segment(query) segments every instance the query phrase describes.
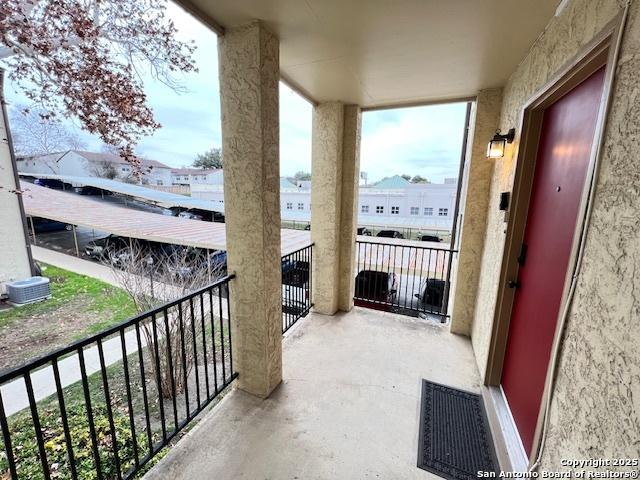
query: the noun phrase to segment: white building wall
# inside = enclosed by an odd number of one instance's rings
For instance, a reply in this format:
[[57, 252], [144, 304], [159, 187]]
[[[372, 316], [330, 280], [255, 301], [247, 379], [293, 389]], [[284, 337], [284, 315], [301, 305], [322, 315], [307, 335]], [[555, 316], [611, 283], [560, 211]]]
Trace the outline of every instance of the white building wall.
[[[435, 184], [413, 185], [401, 190], [379, 190], [372, 188], [360, 188], [358, 207], [358, 224], [363, 225], [377, 225], [431, 228], [445, 230], [450, 230], [453, 224], [457, 183], [448, 183], [446, 184]], [[292, 219], [303, 221], [310, 221], [311, 197], [309, 190], [295, 189], [281, 189], [281, 215], [283, 220]], [[191, 188], [192, 197], [217, 201], [221, 201], [224, 197], [221, 185], [215, 185], [193, 184]], [[411, 215], [411, 207], [419, 207], [418, 215]], [[376, 213], [376, 206], [383, 206], [383, 213]], [[399, 207], [399, 214], [393, 214], [391, 207]], [[369, 213], [363, 212], [362, 206], [369, 206]], [[431, 208], [432, 215], [425, 214], [425, 208]], [[440, 209], [444, 209], [441, 216]]]
[[[89, 160], [74, 151], [64, 153], [58, 153], [40, 156], [35, 158], [23, 159], [17, 161], [18, 171], [25, 173], [34, 173], [62, 175], [84, 177], [96, 177], [99, 164]], [[143, 168], [143, 177], [149, 183], [155, 185], [172, 185], [172, 176], [170, 168], [156, 167], [149, 169]], [[132, 174], [132, 166], [124, 163], [113, 163], [120, 180]]]
[[143, 176], [148, 180], [150, 184], [167, 186], [172, 185], [172, 176], [170, 168], [155, 167], [149, 172]]
[[[24, 279], [31, 276], [31, 270], [28, 246], [26, 242], [20, 199], [17, 193], [18, 187], [15, 180], [14, 170], [11, 160], [8, 142], [0, 142], [0, 184], [0, 292], [5, 292], [4, 283], [12, 281]], [[8, 138], [3, 117], [0, 113], [0, 138]]]

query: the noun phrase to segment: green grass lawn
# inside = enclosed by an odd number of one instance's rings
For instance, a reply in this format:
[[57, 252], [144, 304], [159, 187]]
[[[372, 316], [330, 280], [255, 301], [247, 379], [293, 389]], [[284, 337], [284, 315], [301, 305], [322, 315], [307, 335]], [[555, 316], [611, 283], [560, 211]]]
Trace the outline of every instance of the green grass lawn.
[[99, 280], [72, 272], [50, 265], [43, 265], [43, 275], [50, 278], [52, 298], [45, 301], [14, 308], [0, 312], [0, 340], [3, 346], [0, 356], [0, 369], [15, 366], [39, 354], [64, 346], [74, 340], [88, 336], [120, 322], [136, 314], [135, 306], [125, 291]]

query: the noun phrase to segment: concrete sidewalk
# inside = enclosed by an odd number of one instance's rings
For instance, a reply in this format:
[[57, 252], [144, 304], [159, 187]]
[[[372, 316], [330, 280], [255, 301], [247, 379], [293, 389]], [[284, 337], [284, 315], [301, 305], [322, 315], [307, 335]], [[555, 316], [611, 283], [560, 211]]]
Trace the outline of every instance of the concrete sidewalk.
[[[104, 265], [40, 247], [32, 246], [33, 257], [37, 260], [61, 268], [101, 280], [117, 287], [121, 287], [111, 269]], [[4, 384], [0, 388], [6, 415], [9, 416], [30, 406], [23, 377]], [[35, 371], [30, 374], [36, 401], [41, 400], [57, 392], [52, 366], [47, 366]], [[72, 354], [58, 362], [61, 384], [63, 388], [80, 381], [81, 377], [78, 355]], [[117, 336], [103, 342], [104, 361], [107, 367], [122, 360], [122, 353], [121, 338]], [[101, 369], [97, 345], [83, 350], [87, 377]], [[125, 341], [127, 355], [137, 352], [138, 348], [135, 329], [125, 332]], [[213, 295], [212, 299], [216, 307], [221, 300], [222, 305], [223, 319], [227, 320], [227, 299]], [[146, 344], [145, 337], [141, 334], [141, 341], [143, 348]], [[159, 327], [158, 333], [161, 338], [163, 330]], [[210, 310], [206, 309], [205, 316], [209, 314]]]
[[101, 280], [114, 286], [120, 287], [121, 286], [110, 268], [93, 261], [86, 260], [52, 250], [32, 245], [31, 247], [33, 256], [35, 260], [42, 262], [80, 274]]
[[[19, 378], [0, 387], [6, 415], [9, 416], [30, 406], [29, 405], [24, 378]], [[36, 401], [49, 397], [57, 392], [52, 366], [47, 366], [30, 374]], [[61, 384], [63, 388], [81, 380], [81, 372], [77, 353], [58, 361], [58, 366]], [[121, 340], [119, 336], [103, 342], [104, 362], [107, 367], [121, 360], [122, 356]], [[83, 350], [87, 377], [101, 369], [98, 347], [94, 346]], [[135, 329], [125, 333], [125, 340], [126, 350], [128, 355], [138, 350], [136, 334]], [[146, 344], [144, 335], [140, 335], [143, 348]]]

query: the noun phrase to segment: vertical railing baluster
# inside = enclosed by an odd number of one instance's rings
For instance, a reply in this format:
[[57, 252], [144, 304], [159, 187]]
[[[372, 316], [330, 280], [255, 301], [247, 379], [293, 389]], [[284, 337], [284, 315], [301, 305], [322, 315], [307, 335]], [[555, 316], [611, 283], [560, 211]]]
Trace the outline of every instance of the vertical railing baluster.
[[44, 443], [43, 435], [38, 412], [32, 384], [30, 376], [30, 371], [27, 371], [23, 376], [25, 383], [33, 423], [38, 450], [45, 480], [50, 480], [50, 473]]
[[168, 358], [168, 364], [170, 381], [172, 393], [172, 401], [174, 421], [174, 427], [177, 431], [179, 424], [178, 420], [177, 405], [175, 379], [175, 371], [173, 359], [173, 353], [171, 343], [171, 330], [169, 326], [169, 316], [168, 309], [164, 308], [163, 312], [167, 352]]
[[[390, 246], [389, 250], [389, 254], [387, 260], [387, 297], [392, 306], [396, 306], [396, 298], [394, 298], [389, 290], [389, 279], [393, 274], [395, 277], [395, 263], [396, 253], [397, 249], [395, 245], [394, 246]], [[399, 301], [397, 301], [397, 305], [399, 308]]]
[[155, 357], [156, 385], [157, 389], [162, 431], [163, 441], [167, 441], [167, 434], [162, 387], [162, 375], [160, 363], [159, 340], [156, 323], [157, 321], [155, 312], [151, 315], [152, 333], [154, 346], [153, 346]]
[[[210, 310], [211, 335], [212, 343], [213, 366], [214, 372], [214, 385], [216, 395], [219, 391], [218, 387], [217, 368], [217, 359], [215, 343], [216, 335], [215, 336], [214, 316], [213, 293], [213, 288], [209, 288]], [[218, 300], [220, 304], [223, 299], [220, 298]]]
[[[420, 250], [421, 254], [419, 266], [417, 262], [414, 271], [414, 275], [417, 279], [418, 288], [418, 292], [414, 291], [411, 295], [419, 294], [422, 287], [423, 273], [423, 267], [425, 260], [425, 253], [430, 256], [430, 250], [426, 250], [422, 248]], [[419, 268], [419, 273], [417, 272]], [[418, 310], [420, 309], [415, 309]]]
[[[407, 297], [408, 299], [407, 290], [407, 286], [404, 277], [404, 268], [405, 246], [400, 246], [401, 253], [400, 266], [400, 279], [398, 283], [398, 288], [399, 296], [401, 295], [404, 300], [403, 303], [403, 308], [407, 309]], [[413, 297], [409, 297], [409, 309], [413, 304]], [[404, 293], [402, 290], [404, 286]], [[408, 268], [407, 271], [408, 274]]]
[[313, 305], [313, 243], [309, 248], [309, 269], [308, 267], [309, 273], [309, 303], [311, 308]]
[[106, 366], [104, 358], [103, 344], [102, 339], [98, 339], [97, 345], [98, 347], [99, 358], [106, 405], [109, 427], [110, 429], [112, 446], [117, 477], [121, 480], [122, 476], [120, 462], [115, 425], [114, 421], [108, 382]]
[[186, 419], [190, 418], [190, 407], [189, 396], [188, 381], [187, 362], [185, 341], [184, 330], [184, 321], [183, 317], [182, 300], [178, 304], [178, 315], [180, 334], [181, 351], [182, 359], [182, 369], [184, 385], [185, 400], [186, 414]]
[[429, 249], [429, 253], [427, 271], [427, 279], [425, 283], [425, 289], [422, 293], [424, 296], [424, 302], [423, 300], [424, 307], [424, 311], [430, 313], [434, 313], [431, 305], [425, 303], [427, 299], [429, 290], [430, 282], [433, 283], [430, 278], [431, 272], [431, 263], [433, 251], [432, 249]]
[[[418, 256], [420, 252], [420, 261], [422, 262], [424, 258], [424, 251], [421, 247], [420, 249], [417, 247], [413, 247], [415, 251], [414, 257], [414, 261], [412, 278], [411, 295], [414, 296], [416, 292], [415, 284], [416, 280], [417, 267], [418, 263]], [[418, 288], [420, 288], [420, 285], [418, 285]]]
[[230, 303], [231, 302], [227, 301], [227, 334], [229, 342], [229, 367], [230, 375], [233, 375], [234, 371], [233, 370], [233, 351], [232, 347], [231, 326], [231, 316]]
[[197, 342], [195, 326], [196, 321], [195, 317], [193, 301], [193, 297], [189, 297], [191, 324], [191, 328], [193, 348], [193, 362], [195, 369], [196, 394], [197, 406], [197, 410], [199, 410], [201, 405], [200, 392], [199, 370], [198, 365]]
[[[220, 303], [220, 319], [219, 317], [220, 329], [221, 352], [222, 360], [222, 384], [226, 385], [227, 381], [226, 372], [226, 367], [225, 365], [226, 361], [225, 357], [224, 334], [224, 324], [222, 308], [222, 300]], [[219, 284], [218, 289], [219, 298], [222, 299], [222, 286]], [[229, 303], [229, 299], [227, 297], [227, 304]]]
[[140, 374], [143, 396], [143, 403], [145, 411], [145, 419], [148, 443], [150, 457], [153, 453], [153, 441], [150, 420], [150, 415], [146, 383], [146, 377], [144, 365], [144, 358], [142, 350], [142, 344], [139, 325], [139, 322], [135, 322], [135, 327], [138, 352]]
[[94, 462], [98, 479], [102, 479], [103, 478], [100, 458], [94, 420], [89, 387], [84, 356], [84, 352], [81, 346], [78, 350], [78, 356], [81, 374], [81, 377], [89, 426]]
[[77, 479], [77, 472], [76, 468], [72, 442], [69, 428], [63, 388], [61, 383], [57, 358], [54, 357], [52, 361], [52, 365], [58, 400], [65, 439], [67, 454], [71, 476], [72, 479]]
[[137, 439], [131, 391], [129, 368], [127, 353], [125, 334], [125, 329], [123, 328], [120, 332], [121, 347], [123, 355], [123, 366], [127, 399], [129, 418], [134, 454], [135, 465], [139, 466], [139, 456]]
[[13, 480], [18, 478], [16, 470], [15, 458], [13, 452], [11, 437], [11, 433], [9, 429], [7, 418], [5, 412], [4, 403], [2, 397], [1, 390], [0, 393], [0, 427], [2, 431], [4, 447], [6, 455], [9, 468], [9, 472]]
[[204, 361], [205, 381], [207, 400], [209, 400], [210, 396], [209, 374], [208, 365], [207, 351], [206, 344], [205, 317], [204, 302], [204, 295], [202, 292], [199, 296], [200, 300], [200, 320], [202, 336], [203, 356]]

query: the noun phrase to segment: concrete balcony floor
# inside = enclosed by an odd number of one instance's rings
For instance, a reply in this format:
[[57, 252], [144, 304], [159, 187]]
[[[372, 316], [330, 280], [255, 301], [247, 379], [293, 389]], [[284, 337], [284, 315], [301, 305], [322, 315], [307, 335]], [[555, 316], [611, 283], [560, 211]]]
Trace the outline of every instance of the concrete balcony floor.
[[352, 312], [331, 317], [313, 314], [301, 320], [284, 340], [284, 380], [270, 398], [262, 400], [237, 390], [232, 391], [149, 472], [144, 479], [349, 479], [370, 478], [393, 479], [422, 479], [436, 477], [416, 467], [421, 383], [422, 378], [473, 391], [479, 391], [480, 379], [468, 339], [451, 334], [446, 327], [426, 323], [422, 320], [355, 307]]

